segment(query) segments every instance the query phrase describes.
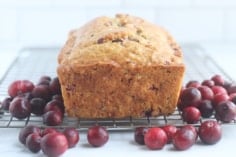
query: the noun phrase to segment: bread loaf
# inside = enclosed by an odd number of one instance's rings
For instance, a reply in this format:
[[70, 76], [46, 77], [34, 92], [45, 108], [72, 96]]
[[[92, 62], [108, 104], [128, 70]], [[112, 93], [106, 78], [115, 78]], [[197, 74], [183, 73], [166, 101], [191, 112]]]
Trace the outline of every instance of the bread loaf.
[[185, 68], [183, 61], [183, 56], [180, 48], [168, 32], [161, 28], [138, 17], [120, 14], [112, 18], [108, 17], [99, 17], [89, 22], [80, 28], [70, 32], [67, 40], [58, 57], [58, 76], [61, 84], [66, 112], [69, 116], [83, 118], [112, 118], [135, 117], [142, 117], [148, 114], [152, 116], [165, 115], [171, 114], [175, 110], [183, 79]]

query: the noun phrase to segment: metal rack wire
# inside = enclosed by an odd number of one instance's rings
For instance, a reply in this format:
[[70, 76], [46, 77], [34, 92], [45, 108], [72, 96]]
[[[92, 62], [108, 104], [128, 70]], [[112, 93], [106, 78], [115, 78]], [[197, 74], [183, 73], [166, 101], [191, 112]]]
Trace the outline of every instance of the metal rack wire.
[[[1, 99], [7, 96], [7, 89], [9, 84], [13, 81], [17, 79], [26, 79], [30, 80], [34, 82], [38, 81], [39, 77], [43, 75], [48, 75], [52, 77], [56, 76], [56, 72], [57, 62], [56, 60], [59, 49], [57, 48], [29, 48], [27, 49], [23, 49], [19, 54], [4, 76], [4, 77], [0, 79], [0, 97]], [[87, 130], [91, 126], [95, 124], [99, 124], [104, 126], [108, 128], [108, 130], [120, 131], [125, 130], [131, 130], [136, 127], [141, 126], [160, 126], [168, 124], [172, 124], [179, 127], [184, 125], [185, 123], [182, 119], [181, 114], [177, 109], [174, 113], [168, 116], [167, 116], [136, 118], [112, 119], [84, 119], [72, 118], [65, 116], [63, 122], [60, 126], [56, 126], [57, 128], [74, 127], [78, 128], [80, 130]], [[219, 74], [225, 76], [225, 79], [233, 83], [233, 81], [217, 64], [212, 58], [206, 55], [201, 47], [194, 45], [184, 45], [183, 47], [185, 62], [187, 68], [184, 80], [185, 83], [190, 80], [203, 80], [209, 78], [215, 74]], [[29, 124], [36, 125], [43, 127], [48, 127], [42, 123], [42, 117], [32, 115], [26, 119], [22, 120], [19, 120], [12, 117], [9, 112], [0, 111], [0, 128], [20, 128], [25, 126]], [[202, 119], [194, 126], [199, 126], [202, 121], [207, 119]], [[236, 121], [231, 122], [226, 124], [236, 124]], [[215, 119], [212, 117], [208, 119]]]

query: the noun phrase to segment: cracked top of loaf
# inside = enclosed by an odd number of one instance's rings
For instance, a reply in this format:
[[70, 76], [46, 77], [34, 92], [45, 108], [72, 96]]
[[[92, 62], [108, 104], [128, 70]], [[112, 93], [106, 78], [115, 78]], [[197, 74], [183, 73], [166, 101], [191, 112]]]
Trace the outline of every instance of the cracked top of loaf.
[[172, 37], [162, 28], [146, 21], [138, 17], [122, 14], [117, 14], [114, 18], [106, 17], [99, 17], [91, 21], [80, 28], [70, 32], [67, 42], [60, 52], [58, 59], [59, 64], [64, 65], [68, 65], [72, 68], [97, 64], [111, 64], [115, 66], [126, 67], [130, 67], [157, 65], [183, 65], [183, 59], [181, 50]]

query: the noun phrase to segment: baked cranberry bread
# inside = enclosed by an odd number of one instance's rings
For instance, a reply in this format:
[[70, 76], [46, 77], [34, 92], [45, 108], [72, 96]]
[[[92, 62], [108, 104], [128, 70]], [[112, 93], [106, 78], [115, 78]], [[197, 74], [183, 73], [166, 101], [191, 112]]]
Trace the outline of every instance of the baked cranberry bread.
[[64, 99], [65, 107], [68, 116], [83, 118], [119, 118], [132, 116], [133, 117], [143, 117], [147, 113], [154, 116], [171, 114], [175, 110], [182, 83], [185, 68], [182, 55], [180, 48], [171, 36], [163, 29], [140, 18], [132, 16], [118, 14], [114, 18], [104, 17], [100, 17], [95, 19], [78, 29], [71, 31], [67, 40], [58, 57], [59, 66], [57, 70], [59, 79], [62, 87], [62, 94]]

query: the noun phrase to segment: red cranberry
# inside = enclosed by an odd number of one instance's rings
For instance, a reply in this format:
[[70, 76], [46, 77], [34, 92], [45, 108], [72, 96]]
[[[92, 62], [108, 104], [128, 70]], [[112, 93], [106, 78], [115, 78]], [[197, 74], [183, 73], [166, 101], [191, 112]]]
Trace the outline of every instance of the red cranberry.
[[230, 122], [236, 118], [236, 106], [233, 102], [229, 101], [224, 101], [220, 103], [216, 106], [215, 111], [216, 111], [215, 116], [217, 120], [221, 120], [222, 122], [226, 122], [226, 123]]
[[50, 89], [52, 93], [52, 94], [56, 95], [54, 94], [61, 94], [61, 88], [60, 83], [58, 77], [54, 77], [56, 78], [53, 78], [49, 85]]
[[190, 104], [187, 106], [185, 107], [193, 107], [198, 108], [199, 104], [201, 101], [201, 100], [195, 103], [191, 104]]
[[220, 94], [216, 94], [214, 97], [213, 102], [215, 108], [220, 102], [229, 100], [229, 98], [228, 94], [224, 93], [218, 93]]
[[27, 93], [20, 94], [15, 97], [21, 97], [26, 99], [30, 101], [32, 98], [33, 98], [31, 93], [27, 92]]
[[41, 81], [36, 84], [39, 85], [45, 85], [49, 86], [50, 82], [49, 80], [41, 80]]
[[196, 123], [200, 120], [201, 114], [198, 108], [191, 106], [189, 107], [184, 108], [183, 112], [182, 113], [183, 120], [187, 122], [188, 123]]
[[184, 105], [179, 98], [177, 105], [177, 108], [181, 111], [188, 105]]
[[213, 114], [214, 108], [212, 102], [209, 100], [204, 100], [200, 102], [198, 107], [200, 111], [202, 117], [204, 118], [208, 118], [212, 116]]
[[10, 104], [12, 100], [12, 98], [10, 97], [6, 97], [2, 102], [2, 104], [1, 102], [2, 108], [3, 110], [7, 110], [8, 112]]
[[197, 88], [202, 85], [200, 84], [201, 83], [195, 80], [191, 80], [193, 81], [189, 81], [186, 85], [186, 88], [192, 87]]
[[43, 115], [43, 123], [49, 126], [56, 126], [61, 124], [62, 122], [62, 116], [60, 112], [53, 111], [49, 111], [44, 114]]
[[54, 128], [44, 128], [46, 129], [42, 130], [41, 135], [42, 137], [50, 133], [58, 133], [58, 131]]
[[40, 145], [41, 137], [40, 135], [36, 133], [31, 133], [33, 134], [28, 135], [26, 139], [26, 146], [31, 152], [36, 153], [40, 151], [41, 149]]
[[202, 100], [212, 100], [214, 98], [214, 94], [212, 90], [210, 90], [212, 89], [207, 86], [201, 86], [197, 88], [199, 89], [198, 90], [201, 92]]
[[104, 145], [108, 141], [109, 137], [107, 130], [104, 127], [100, 126], [92, 126], [94, 127], [90, 127], [87, 133], [87, 139], [89, 143], [90, 144], [95, 147], [99, 147]]
[[49, 76], [44, 76], [40, 77], [40, 78], [37, 85], [41, 85], [39, 84], [44, 85], [49, 85], [51, 81], [51, 77]]
[[186, 107], [187, 106], [189, 106], [191, 104], [198, 103], [201, 99], [201, 94], [199, 90], [196, 88], [190, 87], [188, 88], [187, 88], [184, 90], [183, 91], [181, 94], [180, 98], [181, 100], [181, 104]]
[[39, 81], [42, 80], [46, 80], [51, 81], [51, 77], [46, 75], [42, 76], [41, 76], [39, 80]]
[[164, 130], [160, 128], [155, 127], [153, 128], [148, 129], [148, 130], [144, 136], [145, 145], [150, 149], [154, 150], [158, 149], [162, 149], [165, 145], [167, 142], [167, 136]]
[[177, 129], [174, 125], [167, 125], [163, 127], [162, 128], [165, 132], [167, 136], [167, 143], [171, 143], [174, 135], [176, 133]]
[[222, 76], [220, 75], [215, 75], [210, 79], [213, 80], [215, 83], [215, 85], [223, 86], [224, 84], [224, 80]]
[[56, 100], [52, 100], [50, 101], [46, 104], [46, 105], [44, 109], [44, 113], [48, 112], [49, 111], [56, 111], [61, 113], [64, 114], [64, 106], [62, 102]]
[[40, 145], [43, 152], [45, 154], [48, 156], [53, 157], [57, 157], [64, 153], [68, 148], [68, 143], [66, 138], [65, 135], [64, 135], [60, 133], [51, 133], [53, 134], [48, 134], [42, 137]]
[[46, 106], [46, 103], [44, 99], [40, 98], [35, 98], [31, 99], [30, 103], [32, 111], [31, 112], [36, 115], [43, 115], [45, 106]]
[[192, 130], [195, 136], [195, 141], [197, 141], [198, 135], [198, 131], [197, 130], [193, 125], [189, 124], [188, 125], [184, 125], [181, 129], [185, 129]]
[[202, 142], [206, 144], [214, 144], [216, 143], [221, 139], [222, 133], [220, 125], [216, 122], [218, 121], [209, 120], [208, 121], [204, 121], [199, 128], [199, 136]]
[[221, 86], [214, 86], [211, 88], [214, 94], [215, 95], [223, 93], [227, 94], [227, 93], [226, 89]]
[[78, 131], [74, 128], [66, 128], [63, 132], [63, 133], [66, 137], [68, 141], [68, 145], [70, 149], [71, 148], [75, 146], [79, 141], [79, 135]]
[[230, 86], [227, 91], [229, 94], [236, 93], [236, 85], [232, 85], [234, 86]]
[[174, 147], [178, 150], [184, 150], [188, 149], [195, 143], [196, 139], [196, 133], [190, 128], [182, 128], [178, 130], [177, 131], [174, 135], [173, 138], [173, 143]]
[[15, 97], [11, 103], [10, 102], [9, 110], [12, 116], [19, 119], [23, 119], [29, 116], [30, 116], [31, 112], [31, 107], [29, 101], [27, 99], [20, 97]]
[[202, 83], [202, 85], [207, 86], [210, 88], [214, 86], [215, 86], [215, 82], [211, 80], [204, 80]]
[[11, 97], [15, 97], [20, 94], [30, 92], [33, 90], [34, 86], [34, 85], [31, 81], [25, 80], [17, 80], [13, 82], [13, 84], [12, 82], [8, 88], [8, 93]]
[[144, 136], [148, 129], [147, 127], [137, 127], [135, 130], [134, 138], [136, 142], [137, 143], [141, 145], [142, 145], [146, 144], [144, 142]]
[[32, 96], [36, 98], [41, 98], [45, 100], [46, 102], [50, 100], [51, 98], [51, 92], [49, 88], [49, 86], [45, 85], [39, 85], [35, 86], [35, 87], [32, 92]]
[[231, 100], [236, 97], [236, 93], [231, 93], [229, 96], [229, 100]]
[[228, 91], [231, 86], [233, 86], [233, 84], [227, 81], [225, 81], [223, 87]]
[[236, 103], [236, 93], [232, 93], [230, 96], [230, 99], [229, 100], [233, 102], [235, 105]]
[[59, 95], [57, 94], [52, 96], [52, 100], [56, 100], [62, 102], [63, 104], [63, 99], [62, 95]]
[[38, 127], [30, 125], [28, 126], [27, 126], [21, 129], [19, 134], [19, 138], [18, 136], [20, 142], [23, 144], [26, 144], [26, 139], [28, 135], [33, 133], [40, 134], [41, 131]]

